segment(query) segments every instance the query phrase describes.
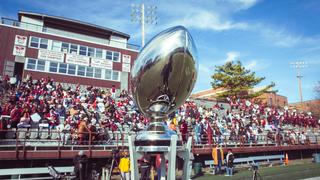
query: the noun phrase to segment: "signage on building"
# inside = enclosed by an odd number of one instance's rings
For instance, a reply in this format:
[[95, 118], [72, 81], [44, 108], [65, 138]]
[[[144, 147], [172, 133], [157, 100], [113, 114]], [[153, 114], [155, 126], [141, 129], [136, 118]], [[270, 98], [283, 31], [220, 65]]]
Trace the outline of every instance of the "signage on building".
[[89, 57], [85, 56], [78, 55], [74, 54], [66, 54], [66, 63], [76, 64], [81, 65], [89, 66]]
[[14, 46], [13, 51], [13, 55], [18, 56], [25, 56], [26, 48], [25, 46], [15, 45]]
[[54, 61], [63, 62], [64, 58], [64, 54], [61, 52], [47, 50], [43, 49], [39, 49], [38, 54], [38, 59], [47, 60]]
[[26, 46], [27, 44], [27, 37], [26, 36], [16, 35], [15, 38], [15, 45]]
[[122, 62], [125, 63], [129, 63], [130, 65], [131, 61], [131, 56], [129, 55], [123, 54], [122, 57]]
[[123, 63], [122, 66], [122, 71], [125, 72], [130, 72], [131, 67], [130, 64]]
[[113, 67], [113, 62], [110, 60], [103, 59], [91, 58], [91, 65], [92, 67], [96, 67], [108, 69], [112, 69]]

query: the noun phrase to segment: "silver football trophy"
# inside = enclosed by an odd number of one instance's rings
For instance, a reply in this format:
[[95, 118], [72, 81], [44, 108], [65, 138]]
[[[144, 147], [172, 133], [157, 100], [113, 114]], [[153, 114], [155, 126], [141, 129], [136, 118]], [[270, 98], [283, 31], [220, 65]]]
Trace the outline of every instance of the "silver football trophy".
[[166, 123], [169, 114], [174, 111], [183, 104], [190, 94], [194, 86], [197, 76], [197, 51], [193, 40], [190, 34], [186, 28], [182, 26], [177, 26], [161, 32], [148, 42], [139, 54], [131, 71], [131, 87], [136, 106], [146, 117], [150, 119], [150, 124], [135, 136], [129, 136], [129, 147], [131, 163], [131, 179], [139, 179], [137, 165], [137, 159], [140, 153], [150, 153], [148, 154], [161, 153], [163, 169], [161, 172], [163, 179], [165, 176], [165, 156], [167, 156], [169, 168], [168, 168], [167, 179], [175, 179], [175, 165], [176, 155], [181, 156], [184, 160], [184, 179], [189, 179], [190, 170], [189, 168], [190, 164], [189, 160], [191, 145], [191, 136], [187, 144], [183, 145], [175, 132], [169, 129]]

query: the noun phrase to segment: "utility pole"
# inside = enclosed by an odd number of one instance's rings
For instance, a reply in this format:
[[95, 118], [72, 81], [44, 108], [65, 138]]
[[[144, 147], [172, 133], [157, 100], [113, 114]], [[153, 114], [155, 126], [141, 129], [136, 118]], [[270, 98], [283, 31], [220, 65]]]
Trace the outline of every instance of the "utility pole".
[[133, 22], [137, 22], [141, 24], [141, 48], [142, 46], [142, 49], [145, 44], [145, 24], [157, 24], [157, 15], [156, 10], [157, 12], [157, 6], [153, 5], [146, 5], [146, 7], [143, 3], [141, 4], [131, 4], [131, 21]]
[[302, 82], [301, 80], [303, 76], [301, 74], [301, 68], [306, 68], [308, 66], [307, 62], [303, 61], [295, 61], [297, 62], [292, 62], [290, 63], [293, 68], [297, 69], [297, 73], [298, 85], [300, 100], [301, 104], [303, 102], [302, 87]]

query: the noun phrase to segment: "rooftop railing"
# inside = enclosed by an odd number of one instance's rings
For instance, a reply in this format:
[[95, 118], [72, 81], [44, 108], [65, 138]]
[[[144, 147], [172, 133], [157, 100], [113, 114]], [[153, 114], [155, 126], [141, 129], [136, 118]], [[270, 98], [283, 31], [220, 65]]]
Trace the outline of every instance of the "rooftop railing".
[[139, 51], [140, 50], [140, 46], [128, 43], [125, 43], [108, 39], [100, 38], [86, 35], [82, 34], [75, 33], [57, 29], [52, 28], [35, 24], [23, 22], [19, 22], [19, 21], [7, 18], [1, 18], [1, 24], [9, 26], [19, 27], [20, 28], [31, 31], [45, 33], [63, 36], [70, 38], [81, 39], [79, 40], [89, 41], [93, 43], [103, 44], [104, 45], [122, 48]]

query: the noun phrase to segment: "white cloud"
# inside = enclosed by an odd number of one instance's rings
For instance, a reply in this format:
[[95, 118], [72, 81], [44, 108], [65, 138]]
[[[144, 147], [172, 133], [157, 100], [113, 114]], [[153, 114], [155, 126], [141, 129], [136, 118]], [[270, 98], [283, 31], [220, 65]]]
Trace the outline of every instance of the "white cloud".
[[239, 3], [239, 7], [241, 7], [243, 9], [248, 9], [252, 7], [257, 3], [258, 3], [258, 0], [237, 0], [233, 2], [237, 3], [237, 2]]
[[276, 27], [266, 24], [256, 23], [258, 24], [248, 24], [248, 28], [247, 29], [255, 33], [258, 33], [263, 39], [263, 41], [268, 43], [274, 46], [287, 48], [292, 47], [307, 45], [311, 46], [318, 45], [320, 42], [320, 38], [319, 36], [309, 37], [293, 33], [289, 30], [283, 27]]
[[186, 27], [199, 29], [206, 30], [221, 31], [233, 29], [246, 29], [248, 24], [239, 22], [239, 23], [232, 22], [231, 20], [223, 20], [220, 16], [220, 15], [213, 12], [210, 12], [206, 10], [199, 10], [199, 11], [191, 13], [186, 16], [182, 19], [175, 20], [175, 21], [170, 24], [176, 25], [178, 24], [186, 26]]
[[264, 60], [251, 60], [247, 61], [244, 61], [243, 63], [245, 68], [255, 72], [260, 71], [262, 71], [268, 68], [268, 66], [269, 68], [271, 64]]
[[250, 61], [246, 64], [244, 65], [246, 69], [248, 69], [252, 70], [256, 68], [257, 66], [257, 61], [256, 60], [252, 60]]
[[239, 60], [238, 58], [240, 57], [240, 53], [235, 51], [229, 51], [231, 52], [227, 52], [226, 56], [227, 54], [227, 56], [226, 60], [223, 62], [227, 62]]

